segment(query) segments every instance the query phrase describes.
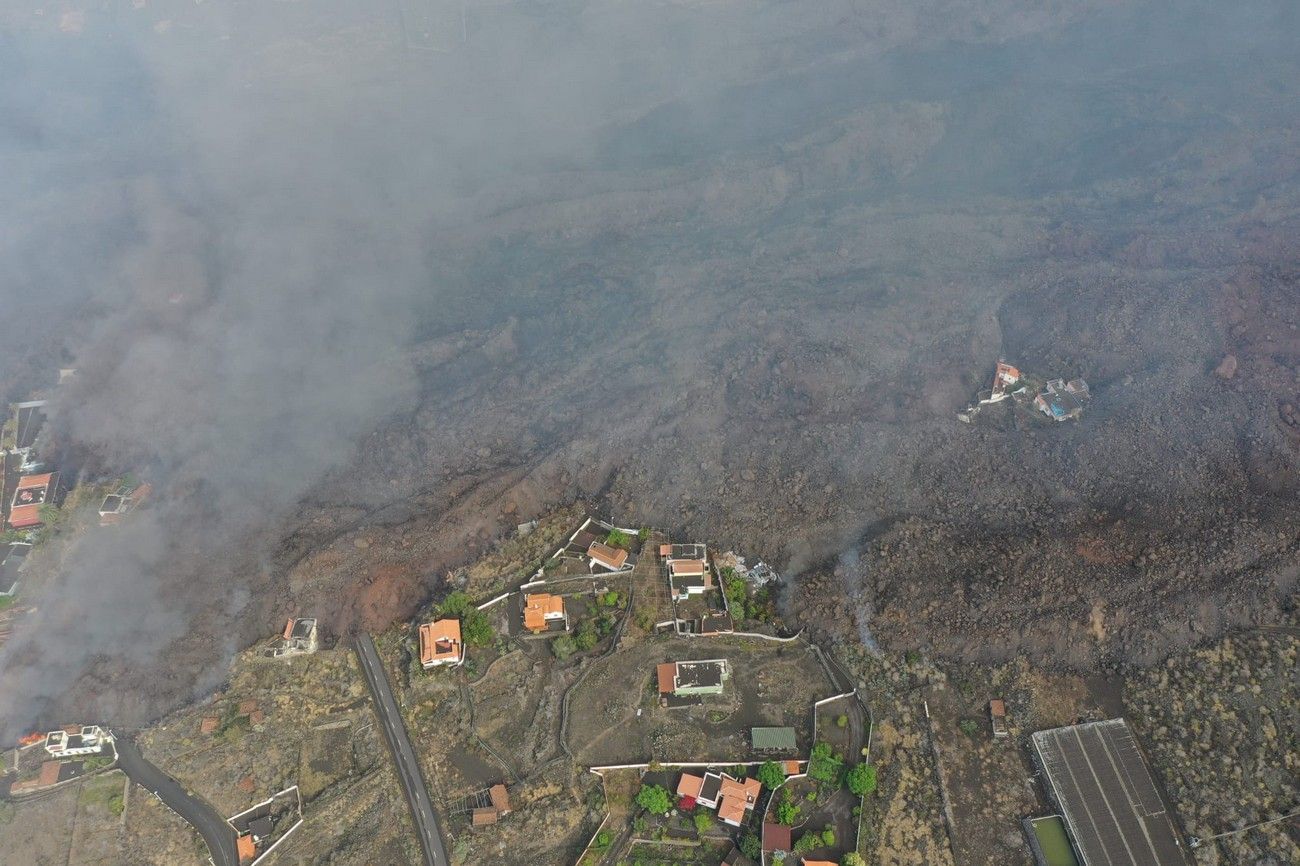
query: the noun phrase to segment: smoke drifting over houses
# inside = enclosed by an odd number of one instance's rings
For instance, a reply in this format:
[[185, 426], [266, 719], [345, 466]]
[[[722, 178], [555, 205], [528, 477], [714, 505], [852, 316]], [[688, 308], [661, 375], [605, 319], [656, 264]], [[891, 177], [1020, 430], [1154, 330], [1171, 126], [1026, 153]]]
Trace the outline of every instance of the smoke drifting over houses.
[[[1192, 546], [1209, 512], [1250, 516], [1178, 590], [1201, 595], [1265, 568], [1295, 544], [1295, 438], [1276, 412], [1293, 395], [1300, 348], [1267, 340], [1256, 320], [1296, 299], [1298, 89], [1292, 4], [1260, 0], [1229, 10], [1210, 4], [871, 3], [474, 4], [374, 5], [337, 1], [0, 15], [0, 380], [13, 397], [60, 364], [80, 370], [51, 407], [59, 451], [88, 475], [134, 469], [158, 482], [152, 507], [63, 547], [37, 607], [0, 650], [0, 736], [69, 711], [134, 724], [220, 682], [227, 657], [298, 606], [339, 628], [406, 614], [473, 545], [553, 504], [596, 495], [625, 521], [683, 528], [803, 570], [844, 557], [834, 592], [874, 605], [859, 618], [864, 642], [920, 644], [895, 607], [923, 590], [971, 608], [917, 628], [951, 629], [959, 653], [966, 616], [995, 595], [957, 565], [930, 585], [839, 546], [879, 519], [905, 519], [911, 551], [939, 541], [998, 568], [1017, 557], [1003, 549], [1118, 524], [1126, 545]], [[954, 422], [999, 356], [1085, 376], [1095, 394], [1083, 421], [1049, 431]], [[1139, 586], [1150, 574], [1118, 558], [1104, 575], [1034, 574], [1046, 584]], [[1092, 600], [1060, 592], [1006, 646], [1069, 621]], [[348, 535], [371, 525], [406, 534], [379, 553]], [[1178, 457], [1154, 478], [1144, 446], [1159, 439]], [[1242, 362], [1231, 384], [1211, 375], [1230, 349]], [[879, 593], [843, 585], [869, 573]]]

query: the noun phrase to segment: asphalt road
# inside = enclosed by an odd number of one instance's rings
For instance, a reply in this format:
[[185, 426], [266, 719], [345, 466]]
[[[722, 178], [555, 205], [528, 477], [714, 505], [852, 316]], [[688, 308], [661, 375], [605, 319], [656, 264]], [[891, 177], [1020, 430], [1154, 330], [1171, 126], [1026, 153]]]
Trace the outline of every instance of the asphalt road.
[[435, 812], [414, 751], [377, 651], [369, 634], [356, 635], [354, 644], [363, 672], [372, 694], [382, 729], [394, 758], [400, 780], [417, 830], [427, 866], [448, 866], [449, 862]]
[[238, 866], [239, 862], [236, 846], [236, 835], [232, 827], [211, 807], [190, 795], [180, 784], [145, 759], [133, 743], [120, 736], [116, 740], [119, 768], [133, 781], [155, 794], [198, 831], [208, 845], [215, 866]]

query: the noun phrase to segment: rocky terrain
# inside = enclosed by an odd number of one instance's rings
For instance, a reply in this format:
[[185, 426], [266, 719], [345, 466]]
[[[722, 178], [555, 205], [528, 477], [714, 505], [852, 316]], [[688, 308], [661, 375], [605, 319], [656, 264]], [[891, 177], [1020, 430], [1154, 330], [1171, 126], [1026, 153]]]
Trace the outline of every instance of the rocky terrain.
[[1262, 866], [1295, 862], [1300, 856], [1294, 821], [1273, 821], [1295, 812], [1300, 801], [1297, 742], [1300, 737], [1300, 677], [1296, 665], [1300, 628], [1294, 626], [1237, 635], [1193, 651], [1172, 656], [1127, 682], [1124, 698], [1148, 743], [1167, 789], [1189, 833], [1208, 841], [1195, 852], [1198, 864], [1252, 863]]

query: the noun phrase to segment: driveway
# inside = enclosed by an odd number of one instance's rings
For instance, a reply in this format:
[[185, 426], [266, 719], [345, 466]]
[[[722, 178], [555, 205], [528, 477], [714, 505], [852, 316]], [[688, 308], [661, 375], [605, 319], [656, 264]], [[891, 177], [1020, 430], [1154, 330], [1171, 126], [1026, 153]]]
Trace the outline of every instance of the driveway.
[[144, 758], [134, 743], [118, 735], [116, 742], [119, 768], [133, 781], [153, 793], [196, 829], [207, 844], [215, 866], [238, 866], [239, 860], [237, 852], [235, 831], [212, 807], [191, 795], [176, 781]]

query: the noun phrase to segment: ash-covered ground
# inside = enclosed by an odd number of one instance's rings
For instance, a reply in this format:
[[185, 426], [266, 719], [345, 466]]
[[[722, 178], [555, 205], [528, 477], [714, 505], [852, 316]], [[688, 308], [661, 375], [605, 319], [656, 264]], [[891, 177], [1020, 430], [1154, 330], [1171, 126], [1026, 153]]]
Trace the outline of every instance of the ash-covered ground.
[[[145, 247], [105, 296], [80, 279], [98, 259], [19, 273], [67, 283], [68, 327], [21, 346], [23, 359], [71, 357], [90, 375], [57, 418], [66, 450], [90, 465], [133, 458], [173, 481], [147, 542], [158, 549], [97, 596], [138, 598], [144, 625], [94, 629], [92, 645], [51, 671], [40, 665], [47, 641], [94, 611], [57, 573], [29, 631], [0, 655], [25, 714], [149, 719], [221, 679], [227, 656], [294, 611], [319, 615], [336, 634], [406, 616], [490, 539], [552, 506], [588, 499], [623, 523], [662, 526], [775, 562], [792, 578], [788, 614], [835, 636], [982, 660], [1026, 653], [1040, 662], [1087, 668], [1148, 659], [1293, 604], [1300, 537], [1300, 148], [1300, 69], [1289, 36], [1300, 24], [1286, 2], [998, 3], [475, 4], [433, 26], [412, 12], [374, 14], [344, 2], [263, 11], [235, 3], [149, 13], [130, 27], [170, 47], [129, 80], [147, 90], [140, 117], [167, 116], [166, 166], [131, 152], [109, 171], [88, 158], [50, 182], [64, 196], [36, 200], [37, 183], [8, 193], [41, 214], [95, 198], [95, 226], [144, 221], [111, 187], [148, 181], [152, 229], [97, 244]], [[967, 426], [955, 417], [988, 382], [1000, 356], [1041, 377], [1085, 377], [1094, 394], [1081, 419], [1059, 425], [994, 405]], [[238, 85], [192, 107], [164, 74], [192, 55], [214, 60]], [[176, 344], [152, 356], [126, 352], [142, 322]], [[91, 13], [56, 37], [95, 40], [104, 19]], [[337, 295], [295, 287], [328, 285], [343, 270], [361, 288]], [[19, 236], [11, 261], [43, 261], [36, 238]], [[102, 533], [80, 540], [84, 561], [120, 543]], [[244, 92], [255, 107], [228, 122], [218, 109]], [[192, 351], [203, 365], [167, 379]], [[174, 303], [175, 281], [201, 286]], [[283, 231], [308, 212], [311, 232]]]

